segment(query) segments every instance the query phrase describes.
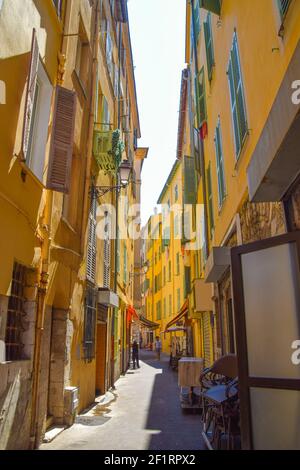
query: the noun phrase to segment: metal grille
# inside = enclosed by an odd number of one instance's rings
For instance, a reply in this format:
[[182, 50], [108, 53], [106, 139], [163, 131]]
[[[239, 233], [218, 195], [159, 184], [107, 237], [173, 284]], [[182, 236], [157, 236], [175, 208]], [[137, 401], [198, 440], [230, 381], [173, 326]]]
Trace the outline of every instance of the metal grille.
[[96, 317], [96, 297], [97, 291], [93, 286], [88, 284], [86, 288], [85, 310], [84, 329], [83, 348], [84, 346], [84, 360], [91, 361], [95, 356], [95, 339]]
[[9, 361], [18, 360], [22, 358], [22, 350], [24, 346], [22, 342], [22, 334], [24, 330], [22, 323], [22, 320], [25, 315], [24, 308], [24, 292], [26, 277], [26, 268], [18, 263], [14, 264], [11, 292], [8, 305], [8, 311], [6, 329], [6, 360]]

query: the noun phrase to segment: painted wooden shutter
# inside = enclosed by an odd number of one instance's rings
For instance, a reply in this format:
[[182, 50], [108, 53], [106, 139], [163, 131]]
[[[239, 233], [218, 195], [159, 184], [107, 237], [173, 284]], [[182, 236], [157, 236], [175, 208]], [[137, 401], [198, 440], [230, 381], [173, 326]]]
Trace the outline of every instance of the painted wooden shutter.
[[235, 139], [236, 149], [236, 156], [238, 159], [244, 139], [247, 133], [247, 122], [245, 106], [244, 94], [238, 48], [237, 37], [235, 33], [231, 51], [228, 72], [231, 99], [233, 122]]
[[97, 222], [96, 224], [97, 206], [97, 199], [95, 196], [94, 190], [92, 190], [91, 201], [89, 216], [88, 244], [87, 251], [86, 272], [87, 278], [90, 282], [95, 283], [96, 269], [96, 258], [97, 254], [96, 245], [97, 241], [96, 236], [96, 228]]
[[185, 299], [191, 292], [191, 267], [185, 267], [184, 270], [185, 271], [184, 280], [185, 284], [184, 285], [184, 293]]
[[210, 230], [210, 234], [212, 237], [212, 233], [214, 226], [214, 220], [213, 201], [212, 187], [211, 172], [211, 165], [210, 162], [207, 171], [207, 184], [208, 204], [209, 214]]
[[292, 0], [276, 0], [278, 1], [278, 5], [282, 19], [284, 18], [290, 5], [291, 1]]
[[106, 220], [105, 228], [104, 249], [104, 261], [103, 282], [103, 287], [109, 288], [110, 286], [110, 262], [111, 250], [110, 235], [110, 231], [109, 222], [110, 221]]
[[197, 190], [195, 170], [195, 160], [191, 157], [185, 156], [184, 159], [184, 204], [196, 204], [197, 200]]
[[220, 207], [222, 206], [225, 196], [226, 191], [225, 186], [225, 180], [224, 167], [223, 154], [221, 140], [221, 134], [220, 121], [216, 129], [215, 137], [216, 159], [217, 170], [218, 184], [219, 206]]
[[207, 61], [208, 73], [208, 77], [211, 82], [212, 76], [212, 72], [214, 64], [214, 57], [213, 44], [212, 31], [211, 20], [211, 16], [210, 12], [207, 16], [207, 19], [205, 23], [204, 21], [204, 33], [205, 37], [206, 53]]
[[207, 118], [206, 111], [206, 106], [205, 85], [205, 81], [204, 66], [199, 73], [198, 78], [198, 100], [199, 120], [199, 127], [201, 127], [204, 122], [205, 122]]
[[24, 120], [23, 128], [22, 145], [22, 152], [24, 160], [28, 159], [30, 136], [32, 129], [33, 110], [37, 79], [39, 60], [39, 49], [36, 35], [36, 31], [37, 30], [33, 29], [32, 43], [31, 50], [31, 54], [27, 86], [26, 98]]
[[65, 193], [69, 193], [71, 180], [71, 168], [73, 147], [76, 105], [76, 96], [75, 92], [59, 86], [57, 86], [51, 143], [49, 161], [47, 184], [46, 188]]
[[194, 12], [193, 16], [194, 22], [194, 31], [196, 42], [198, 39], [198, 38], [200, 31], [200, 13], [199, 4], [199, 0], [193, 0], [193, 8]]
[[221, 7], [220, 0], [199, 0], [200, 4], [200, 7], [218, 15], [220, 15], [221, 11]]

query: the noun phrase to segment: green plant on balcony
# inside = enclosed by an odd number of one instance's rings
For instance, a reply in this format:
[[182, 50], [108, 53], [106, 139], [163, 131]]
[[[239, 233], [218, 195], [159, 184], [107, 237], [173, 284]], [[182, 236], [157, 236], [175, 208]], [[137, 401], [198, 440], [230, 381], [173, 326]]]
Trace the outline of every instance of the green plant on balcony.
[[94, 130], [93, 147], [93, 154], [98, 165], [99, 169], [107, 173], [114, 173], [117, 171], [120, 164], [122, 160], [122, 154], [125, 148], [123, 143], [120, 138], [121, 134], [118, 128], [114, 131], [105, 131], [96, 129]]

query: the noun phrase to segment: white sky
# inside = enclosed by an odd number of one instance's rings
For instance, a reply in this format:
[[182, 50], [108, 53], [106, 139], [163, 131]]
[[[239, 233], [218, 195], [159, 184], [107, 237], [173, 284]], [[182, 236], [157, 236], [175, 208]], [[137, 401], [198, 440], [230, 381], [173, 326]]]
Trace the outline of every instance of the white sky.
[[181, 73], [185, 63], [185, 0], [128, 0], [129, 16], [137, 92], [142, 137], [139, 141], [139, 146], [145, 146], [150, 148], [148, 158], [144, 163], [142, 178], [142, 221], [143, 225], [147, 222], [148, 218], [154, 211], [154, 207], [172, 167], [176, 157]]

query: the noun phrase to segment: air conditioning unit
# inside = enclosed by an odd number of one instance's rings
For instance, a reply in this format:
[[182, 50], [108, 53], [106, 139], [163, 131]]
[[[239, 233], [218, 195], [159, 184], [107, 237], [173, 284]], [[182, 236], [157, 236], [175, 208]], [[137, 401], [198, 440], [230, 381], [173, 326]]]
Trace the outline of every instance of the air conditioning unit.
[[77, 411], [79, 404], [79, 388], [70, 386], [69, 387], [65, 387], [64, 392], [64, 424], [71, 425], [74, 423]]

